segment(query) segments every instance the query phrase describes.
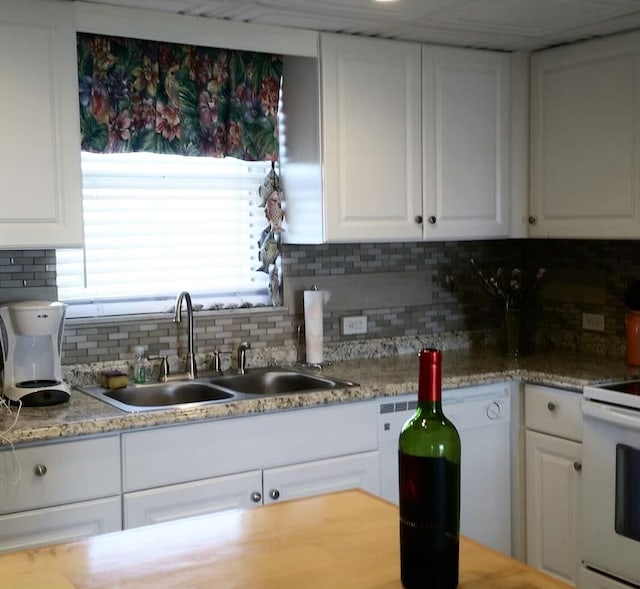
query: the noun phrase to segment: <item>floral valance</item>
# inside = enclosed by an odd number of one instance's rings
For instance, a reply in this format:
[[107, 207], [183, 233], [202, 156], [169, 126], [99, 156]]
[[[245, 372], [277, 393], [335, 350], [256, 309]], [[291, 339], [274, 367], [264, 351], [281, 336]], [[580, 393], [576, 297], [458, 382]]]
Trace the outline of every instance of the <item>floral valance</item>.
[[78, 33], [78, 60], [82, 150], [104, 153], [143, 151], [199, 156], [230, 157], [252, 161], [276, 160], [278, 152], [277, 115], [282, 68], [282, 57], [274, 55]]

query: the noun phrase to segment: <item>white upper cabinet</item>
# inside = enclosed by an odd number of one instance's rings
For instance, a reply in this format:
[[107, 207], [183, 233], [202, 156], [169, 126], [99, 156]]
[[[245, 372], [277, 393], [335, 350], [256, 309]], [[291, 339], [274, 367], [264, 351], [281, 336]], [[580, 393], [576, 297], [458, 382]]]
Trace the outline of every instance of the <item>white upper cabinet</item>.
[[507, 54], [464, 49], [423, 47], [422, 69], [423, 146], [424, 235], [425, 239], [503, 237], [509, 236], [509, 128], [509, 78], [510, 58]]
[[640, 136], [640, 34], [634, 33], [543, 51], [533, 55], [531, 65], [531, 158], [530, 235], [536, 237], [621, 238], [638, 238], [640, 234], [638, 158], [638, 144]]
[[[283, 172], [291, 232], [284, 238], [293, 243], [369, 241], [403, 241], [505, 237], [509, 236], [509, 85], [510, 57], [503, 53], [422, 46], [418, 44], [323, 33], [320, 38], [320, 104], [313, 102], [313, 69], [300, 62], [285, 64], [284, 112], [289, 146]], [[320, 138], [316, 138], [308, 121], [320, 120]], [[314, 164], [313, 141], [322, 145]], [[294, 75], [299, 84], [287, 80], [287, 69]]]
[[24, 0], [3, 3], [0, 19], [0, 70], [4, 76], [0, 97], [0, 123], [3, 139], [0, 143], [0, 175], [3, 181], [0, 196], [0, 248], [48, 247], [81, 245], [83, 239], [82, 219], [78, 93], [73, 2]]
[[416, 44], [338, 35], [321, 35], [322, 98], [324, 186], [326, 204], [326, 219], [325, 236], [327, 241], [358, 241], [406, 239], [422, 239], [422, 229], [415, 217], [422, 214], [421, 193], [421, 96], [420, 46]]

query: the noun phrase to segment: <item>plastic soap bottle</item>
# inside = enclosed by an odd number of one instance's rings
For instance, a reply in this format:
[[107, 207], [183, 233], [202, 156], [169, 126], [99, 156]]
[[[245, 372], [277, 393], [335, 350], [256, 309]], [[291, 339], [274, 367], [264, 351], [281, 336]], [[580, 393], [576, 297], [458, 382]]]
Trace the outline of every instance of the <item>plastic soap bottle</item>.
[[133, 379], [136, 384], [142, 384], [146, 382], [146, 369], [143, 355], [145, 350], [144, 346], [135, 346], [134, 351]]

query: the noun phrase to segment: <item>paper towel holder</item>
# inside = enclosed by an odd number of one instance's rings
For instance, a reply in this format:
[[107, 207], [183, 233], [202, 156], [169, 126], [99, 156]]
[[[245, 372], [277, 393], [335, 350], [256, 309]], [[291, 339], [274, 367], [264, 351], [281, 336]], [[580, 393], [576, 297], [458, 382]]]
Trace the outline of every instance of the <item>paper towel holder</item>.
[[303, 360], [304, 342], [303, 344], [304, 332], [304, 320], [297, 325], [296, 357], [296, 365], [320, 371], [326, 366], [331, 366], [334, 361], [325, 361], [322, 363], [308, 363]]

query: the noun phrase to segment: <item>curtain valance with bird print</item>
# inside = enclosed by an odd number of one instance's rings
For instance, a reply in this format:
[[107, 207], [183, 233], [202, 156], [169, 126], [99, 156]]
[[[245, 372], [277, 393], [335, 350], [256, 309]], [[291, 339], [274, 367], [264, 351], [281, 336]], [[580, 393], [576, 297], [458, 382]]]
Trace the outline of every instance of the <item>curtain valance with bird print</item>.
[[276, 161], [278, 156], [277, 116], [282, 70], [282, 57], [275, 55], [89, 34], [78, 34], [78, 63], [82, 150], [101, 153], [147, 151], [185, 155], [222, 157], [227, 156], [249, 161]]

